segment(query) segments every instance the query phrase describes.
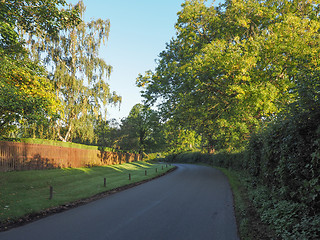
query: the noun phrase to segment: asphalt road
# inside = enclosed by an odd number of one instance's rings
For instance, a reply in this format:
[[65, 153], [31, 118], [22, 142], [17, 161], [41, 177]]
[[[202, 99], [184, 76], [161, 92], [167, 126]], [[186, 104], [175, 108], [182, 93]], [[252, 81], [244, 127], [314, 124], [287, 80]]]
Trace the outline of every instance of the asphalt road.
[[127, 240], [208, 240], [238, 240], [236, 223], [234, 215], [232, 193], [226, 178], [221, 172], [210, 167], [182, 164], [177, 164], [178, 169], [167, 175], [152, 181], [87, 204], [37, 221], [5, 232], [0, 232], [0, 240], [38, 240], [65, 240]]

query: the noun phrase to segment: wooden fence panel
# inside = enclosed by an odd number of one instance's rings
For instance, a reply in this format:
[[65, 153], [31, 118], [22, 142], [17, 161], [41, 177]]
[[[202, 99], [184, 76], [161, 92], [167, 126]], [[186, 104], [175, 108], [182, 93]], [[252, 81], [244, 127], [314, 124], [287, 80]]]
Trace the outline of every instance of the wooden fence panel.
[[128, 162], [137, 161], [141, 158], [139, 154], [114, 152], [106, 152], [102, 151], [54, 146], [47, 145], [11, 142], [0, 141], [0, 172], [20, 170], [34, 170], [41, 169], [64, 168], [69, 167], [73, 168], [80, 167], [97, 166], [118, 164]]

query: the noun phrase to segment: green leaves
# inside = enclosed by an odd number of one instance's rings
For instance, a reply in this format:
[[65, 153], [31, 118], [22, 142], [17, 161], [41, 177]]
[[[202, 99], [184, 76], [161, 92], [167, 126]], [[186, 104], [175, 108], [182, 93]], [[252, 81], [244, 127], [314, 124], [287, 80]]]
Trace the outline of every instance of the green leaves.
[[[102, 59], [98, 57], [99, 48], [108, 38], [110, 24], [109, 20], [98, 19], [85, 24], [80, 18], [85, 10], [82, 0], [74, 6], [66, 4], [66, 0], [32, 0], [28, 1], [10, 0], [0, 2], [0, 43], [1, 53], [6, 54], [6, 63], [1, 66], [5, 73], [1, 79], [1, 84], [5, 87], [1, 88], [1, 98], [3, 110], [1, 123], [8, 125], [19, 125], [20, 131], [25, 134], [35, 136], [39, 129], [45, 129], [44, 132], [50, 132], [50, 138], [55, 138], [57, 134], [61, 140], [68, 141], [72, 139], [93, 141], [95, 137], [93, 125], [94, 119], [105, 114], [107, 104], [119, 104], [122, 98], [110, 90], [106, 80], [110, 75], [112, 68]], [[51, 70], [47, 75], [39, 65], [39, 61], [44, 64]], [[12, 65], [6, 69], [5, 64]], [[49, 75], [50, 82], [45, 78]], [[52, 117], [59, 115], [59, 119]], [[38, 118], [37, 125], [33, 125]], [[26, 128], [21, 128], [22, 123]], [[43, 137], [43, 133], [39, 134]]]
[[61, 110], [58, 99], [54, 94], [52, 83], [46, 78], [47, 74], [44, 69], [40, 66], [38, 61], [31, 60], [27, 54], [29, 50], [25, 48], [25, 41], [22, 39], [28, 34], [33, 37], [35, 33], [42, 37], [47, 36], [48, 39], [55, 37], [59, 30], [63, 29], [65, 26], [75, 24], [79, 22], [78, 12], [68, 9], [60, 8], [66, 5], [66, 2], [62, 0], [49, 0], [41, 1], [33, 0], [27, 1], [9, 0], [0, 2], [0, 51], [1, 59], [0, 66], [1, 72], [0, 83], [1, 87], [0, 92], [0, 135], [7, 135], [17, 128], [21, 130], [21, 125], [26, 123], [29, 124], [40, 123], [49, 119], [55, 119], [58, 110]]
[[0, 77], [0, 134], [6, 134], [15, 128], [15, 126], [19, 125], [23, 119], [27, 119], [30, 122], [35, 122], [47, 118], [54, 118], [59, 108], [59, 102], [53, 92], [53, 86], [44, 76], [46, 72], [35, 63], [27, 60], [13, 60], [1, 54], [0, 69], [2, 73]]
[[138, 86], [143, 87], [143, 94], [147, 104], [157, 104], [165, 118], [175, 120], [185, 129], [191, 128], [196, 130], [199, 134], [204, 133], [220, 148], [234, 149], [244, 144], [250, 134], [293, 102], [297, 95], [293, 90], [298, 82], [296, 77], [302, 69], [313, 69], [319, 52], [319, 20], [315, 17], [314, 12], [317, 5], [312, 5], [308, 2], [300, 5], [295, 2], [259, 1], [254, 0], [246, 1], [229, 1], [217, 8], [207, 6], [204, 1], [194, 0], [184, 2], [182, 10], [178, 14], [178, 20], [176, 25], [177, 33], [176, 37], [172, 39], [160, 56], [155, 72], [147, 72], [145, 76], [140, 75], [138, 79]]
[[[44, 36], [38, 32], [37, 37], [34, 41], [32, 33], [27, 42], [31, 50], [33, 58], [38, 59], [45, 63], [47, 67], [51, 68], [50, 77], [55, 86], [55, 91], [61, 102], [63, 111], [59, 112], [60, 118], [55, 125], [59, 139], [63, 141], [72, 141], [72, 139], [77, 139], [77, 141], [95, 141], [94, 126], [94, 119], [106, 115], [106, 106], [109, 104], [121, 104], [121, 97], [114, 92], [111, 92], [109, 86], [106, 81], [109, 77], [113, 68], [99, 57], [99, 48], [103, 45], [109, 36], [110, 20], [97, 19], [86, 23], [82, 21], [72, 25], [64, 25], [64, 30], [59, 32], [53, 39], [49, 34]], [[77, 12], [82, 16], [85, 9], [83, 2], [81, 1], [70, 9], [70, 12]], [[69, 15], [62, 15], [65, 19], [69, 19]]]
[[17, 29], [26, 33], [38, 34], [43, 36], [47, 34], [52, 37], [56, 36], [58, 32], [67, 26], [77, 24], [80, 22], [79, 13], [77, 10], [73, 10], [66, 8], [61, 10], [61, 7], [66, 7], [66, 1], [62, 0], [47, 0], [43, 1], [33, 0], [24, 1], [12, 0], [9, 0], [0, 2], [0, 11], [1, 41], [0, 41], [3, 48], [9, 48], [10, 46], [14, 46], [20, 43], [20, 49], [23, 42], [18, 37]]
[[121, 138], [120, 143], [119, 143], [122, 149], [130, 150], [134, 150], [138, 152], [154, 152], [159, 151], [164, 148], [164, 144], [163, 127], [161, 126], [160, 119], [157, 112], [141, 104], [135, 104], [131, 110], [128, 117], [122, 120], [121, 128], [120, 132]]

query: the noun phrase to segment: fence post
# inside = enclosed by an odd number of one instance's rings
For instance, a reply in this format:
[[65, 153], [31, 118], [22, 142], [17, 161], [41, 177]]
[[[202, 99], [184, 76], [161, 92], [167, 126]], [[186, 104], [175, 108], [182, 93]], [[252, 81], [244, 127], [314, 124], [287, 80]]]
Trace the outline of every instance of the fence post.
[[50, 186], [50, 194], [49, 199], [50, 201], [53, 197], [53, 188], [54, 187]]
[[131, 180], [131, 174], [129, 172], [129, 180]]
[[106, 187], [106, 178], [104, 178], [104, 187]]

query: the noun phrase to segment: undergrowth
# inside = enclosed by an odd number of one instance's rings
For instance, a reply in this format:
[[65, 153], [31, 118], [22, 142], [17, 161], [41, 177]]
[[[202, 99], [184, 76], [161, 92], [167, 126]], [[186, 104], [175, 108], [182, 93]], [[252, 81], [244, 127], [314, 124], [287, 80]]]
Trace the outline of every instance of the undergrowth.
[[[250, 169], [244, 169], [243, 164], [248, 156], [246, 152], [231, 153], [221, 152], [217, 154], [203, 154], [199, 152], [190, 152], [167, 156], [166, 161], [170, 162], [193, 163], [203, 163], [220, 168], [228, 177], [233, 190], [239, 231], [242, 239], [300, 239], [298, 240], [320, 239], [320, 216], [313, 206], [317, 206], [315, 201], [312, 205], [306, 204], [303, 199], [297, 200], [286, 198], [281, 194], [282, 188], [277, 188], [277, 186], [271, 187], [264, 182], [264, 179], [253, 175]], [[292, 190], [292, 196], [295, 196], [296, 192]]]

